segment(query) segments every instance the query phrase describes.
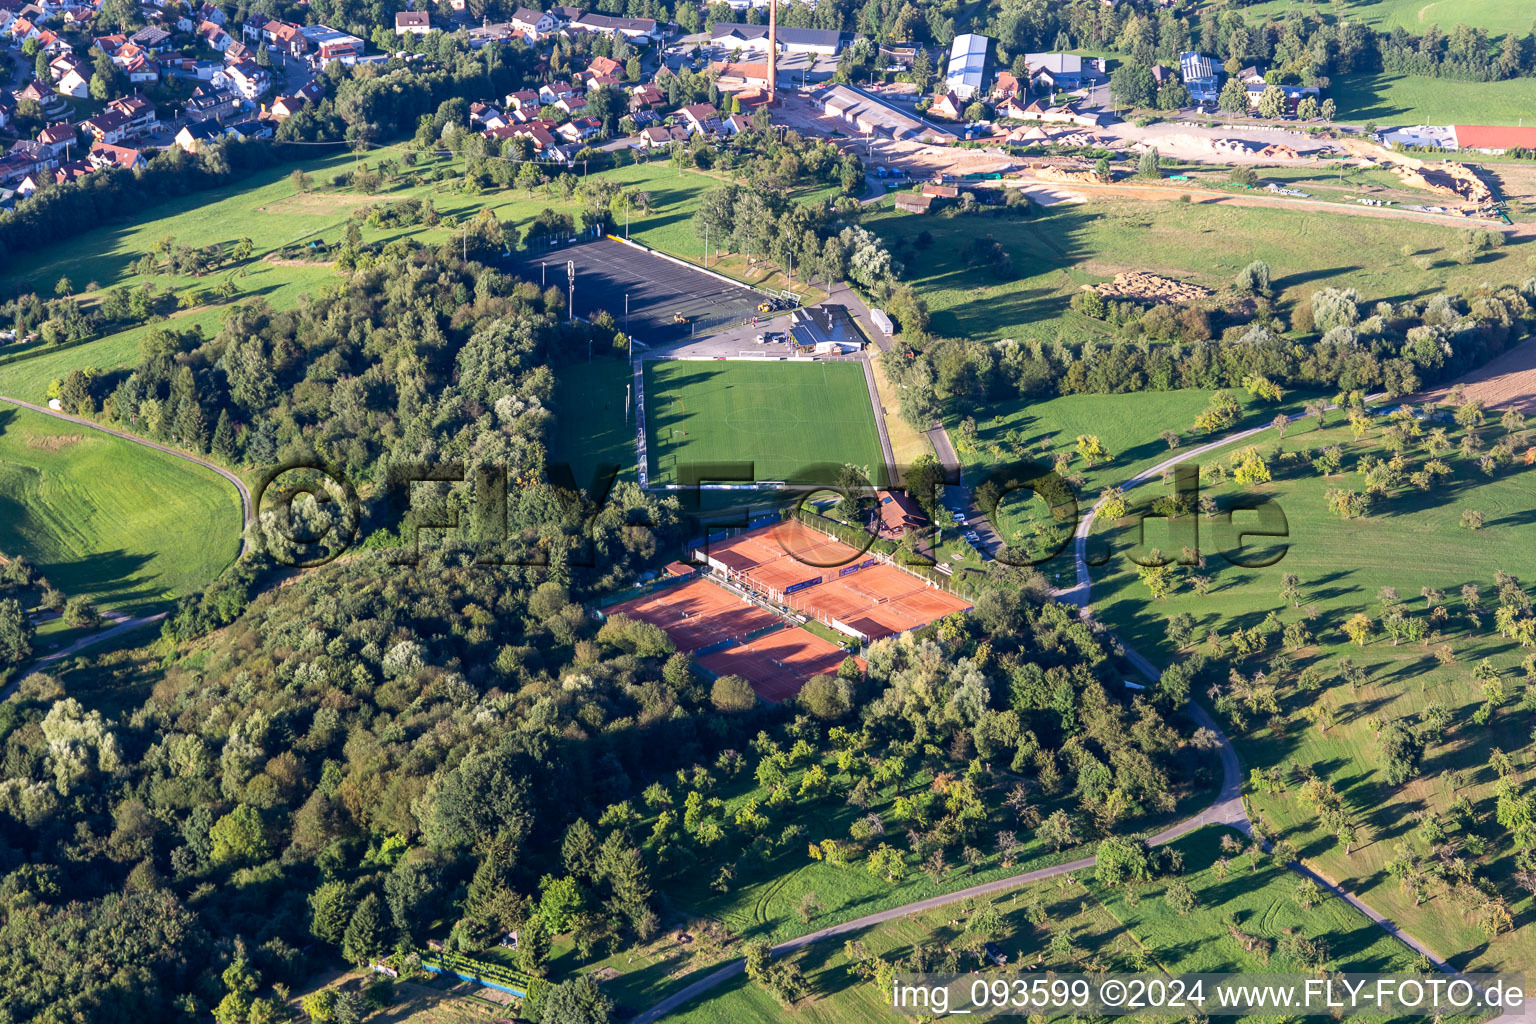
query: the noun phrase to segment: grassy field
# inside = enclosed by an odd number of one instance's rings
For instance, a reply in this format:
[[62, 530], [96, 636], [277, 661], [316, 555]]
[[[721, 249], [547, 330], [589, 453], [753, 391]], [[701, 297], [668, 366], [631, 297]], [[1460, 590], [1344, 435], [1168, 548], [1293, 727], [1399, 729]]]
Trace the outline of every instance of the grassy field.
[[[1215, 553], [1222, 537], [1202, 519], [1200, 543], [1212, 589], [1201, 598], [1187, 582], [1163, 601], [1152, 601], [1122, 548], [1094, 578], [1095, 614], [1131, 644], [1164, 665], [1178, 658], [1164, 636], [1166, 617], [1187, 612], [1196, 622], [1195, 636], [1252, 627], [1272, 611], [1287, 625], [1316, 609], [1308, 625], [1315, 639], [1298, 652], [1292, 672], [1275, 672], [1280, 714], [1254, 714], [1236, 740], [1247, 767], [1311, 764], [1332, 781], [1361, 827], [1361, 842], [1349, 855], [1318, 825], [1310, 804], [1296, 794], [1251, 793], [1252, 804], [1276, 836], [1293, 841], [1311, 861], [1458, 965], [1498, 970], [1536, 961], [1536, 935], [1526, 923], [1489, 941], [1474, 918], [1443, 896], [1418, 905], [1385, 872], [1400, 842], [1413, 843], [1414, 816], [1421, 812], [1443, 814], [1463, 795], [1487, 818], [1472, 830], [1487, 835], [1485, 855], [1473, 857], [1502, 888], [1517, 922], [1528, 922], [1533, 900], [1507, 881], [1514, 866], [1506, 831], [1492, 823], [1494, 772], [1487, 766], [1490, 747], [1507, 751], [1526, 780], [1532, 768], [1530, 717], [1517, 708], [1525, 651], [1491, 629], [1495, 571], [1509, 572], [1527, 583], [1536, 577], [1530, 492], [1536, 470], [1516, 465], [1490, 479], [1461, 455], [1447, 457], [1454, 472], [1427, 495], [1405, 485], [1368, 517], [1342, 521], [1327, 510], [1324, 492], [1332, 487], [1361, 488], [1353, 466], [1361, 452], [1381, 452], [1373, 434], [1358, 442], [1337, 423], [1319, 432], [1309, 420], [1286, 435], [1282, 450], [1293, 453], [1339, 443], [1345, 452], [1345, 474], [1323, 479], [1305, 459], [1283, 464], [1271, 458], [1274, 482], [1255, 486], [1203, 488], [1220, 502], [1241, 494], [1276, 499], [1286, 514], [1289, 548], [1277, 564], [1261, 569], [1236, 568]], [[1359, 612], [1379, 619], [1382, 587], [1393, 587], [1417, 618], [1427, 613], [1421, 587], [1443, 590], [1449, 615], [1428, 642], [1395, 644], [1379, 630], [1366, 646], [1354, 646], [1340, 630], [1346, 618]], [[1420, 776], [1397, 788], [1385, 782], [1377, 733], [1380, 722], [1416, 723], [1432, 703], [1445, 707], [1452, 719], [1442, 741], [1428, 743]], [[1471, 668], [1486, 657], [1502, 675], [1508, 699], [1486, 726], [1471, 721], [1485, 695]], [[1459, 591], [1469, 582], [1483, 590], [1481, 627], [1472, 630]], [[1317, 692], [1297, 689], [1294, 672], [1316, 664], [1331, 676]], [[1366, 681], [1355, 689], [1336, 677], [1343, 656], [1367, 670]], [[1282, 575], [1299, 575], [1301, 611], [1280, 596]], [[1337, 720], [1324, 730], [1302, 716], [1319, 704], [1333, 709]], [[1460, 524], [1469, 509], [1484, 513], [1486, 526], [1476, 534]], [[1433, 652], [1443, 642], [1455, 653], [1455, 663], [1442, 665]], [[1496, 425], [1485, 432], [1488, 445], [1504, 433]], [[1157, 545], [1158, 527], [1148, 526], [1149, 545]], [[1257, 660], [1244, 666], [1245, 675], [1265, 665]], [[1270, 451], [1276, 439], [1268, 433], [1262, 451]]]
[[[1262, 855], [1253, 866], [1247, 857], [1223, 852], [1220, 841], [1226, 831], [1210, 825], [1171, 844], [1183, 859], [1182, 879], [1198, 898], [1197, 908], [1181, 916], [1170, 909], [1162, 896], [1171, 878], [1156, 879], [1139, 887], [1134, 906], [1120, 889], [1108, 889], [1086, 871], [1041, 882], [991, 897], [1002, 923], [991, 935], [1010, 960], [1004, 969], [985, 968], [980, 977], [1013, 977], [1021, 965], [1037, 965], [1034, 970], [1079, 973], [1099, 968], [1114, 972], [1268, 972], [1304, 970], [1277, 952], [1267, 962], [1242, 947], [1229, 933], [1228, 920], [1275, 948], [1288, 931], [1327, 942], [1332, 968], [1358, 972], [1408, 971], [1412, 965], [1408, 950], [1343, 902], [1334, 899], [1304, 910], [1296, 895], [1299, 877]], [[812, 993], [788, 1011], [763, 988], [739, 976], [675, 1015], [682, 1024], [773, 1024], [788, 1017], [814, 1024], [863, 1024], [872, 1020], [906, 1020], [891, 1009], [888, 994], [855, 977], [841, 942], [833, 940], [791, 955], [810, 981]], [[884, 924], [854, 936], [870, 953], [900, 964], [920, 945], [930, 951], [930, 970], [949, 971], [944, 951], [960, 941], [981, 904], [957, 904]], [[1058, 935], [1070, 940], [1071, 953], [1052, 946]], [[957, 970], [971, 970], [976, 960], [962, 954]], [[1216, 863], [1223, 855], [1230, 860], [1223, 871]]]
[[851, 464], [864, 468], [872, 483], [882, 484], [884, 461], [861, 365], [853, 362], [790, 361], [665, 361], [646, 363], [645, 375], [647, 436], [653, 481], [675, 482], [678, 461], [696, 463], [753, 461], [758, 480], [787, 480], [808, 467], [822, 463]]
[[[1109, 395], [1074, 395], [1033, 402], [1017, 400], [991, 404], [988, 416], [978, 417], [976, 434], [968, 435], [951, 422], [950, 432], [962, 461], [966, 483], [975, 488], [992, 470], [1018, 458], [1030, 458], [1049, 465], [1057, 452], [1075, 454], [1070, 473], [1080, 473], [1084, 481], [1077, 494], [1081, 514], [1086, 514], [1104, 487], [1121, 484], [1141, 471], [1176, 453], [1157, 435], [1166, 428], [1179, 432], [1181, 448], [1198, 446], [1205, 438], [1192, 429], [1194, 418], [1210, 404], [1211, 390], [1192, 389]], [[1243, 409], [1234, 429], [1250, 427], [1272, 420], [1278, 411], [1296, 414], [1305, 404], [1305, 396], [1292, 394], [1280, 405], [1258, 402], [1242, 391], [1230, 392]], [[1000, 502], [997, 526], [1007, 541], [1028, 525], [1030, 497], [1021, 492]], [[1076, 454], [1076, 437], [1086, 434], [1098, 435], [1112, 456], [1109, 460], [1088, 468]], [[1074, 577], [1071, 546], [1039, 568], [1054, 585], [1068, 585]], [[1043, 514], [1044, 501], [1032, 499]]]
[[239, 499], [228, 484], [207, 471], [123, 440], [0, 404], [0, 551], [27, 556], [66, 596], [87, 595], [103, 607], [136, 615], [164, 609], [168, 602], [210, 580], [238, 555], [241, 527]]
[[633, 378], [626, 361], [608, 356], [591, 362], [576, 361], [557, 368], [556, 417], [550, 452], [552, 460], [570, 462], [578, 486], [588, 486], [599, 463], [620, 465], [620, 480], [635, 478], [636, 443], [633, 413], [624, 416], [625, 402], [634, 400], [627, 392]]
[[[1536, 105], [1536, 79], [1522, 78], [1486, 83], [1426, 77], [1383, 74], [1337, 75], [1328, 93], [1338, 104], [1337, 121], [1347, 123], [1374, 121], [1380, 124], [1469, 124], [1516, 125], [1532, 118]], [[1522, 32], [1529, 31], [1533, 15], [1528, 8]]]
[[[217, 303], [174, 313], [167, 320], [151, 322], [76, 347], [44, 352], [0, 367], [0, 393], [41, 404], [51, 381], [76, 368], [91, 367], [107, 372], [134, 366], [140, 361], [139, 341], [152, 330], [163, 328], [185, 331], [195, 327], [210, 337], [219, 332], [228, 302], [216, 299]], [[259, 261], [249, 264], [249, 272], [239, 281], [245, 291], [233, 301], [260, 295], [276, 308], [295, 307], [301, 294], [314, 293], [337, 281], [330, 267], [323, 265], [282, 265]]]
[[[885, 238], [932, 311], [932, 330], [936, 335], [984, 340], [1007, 338], [1076, 341], [1111, 338], [1115, 329], [1069, 310], [1068, 301], [1084, 285], [1102, 282], [1125, 270], [1143, 269], [1217, 289], [1228, 286], [1237, 272], [1256, 258], [1269, 264], [1282, 305], [1326, 286], [1354, 286], [1367, 301], [1405, 299], [1485, 281], [1519, 281], [1530, 274], [1525, 255], [1536, 250], [1527, 242], [1511, 245], [1462, 267], [1448, 256], [1461, 245], [1459, 229], [1424, 223], [1233, 205], [1113, 200], [1037, 208], [1028, 220], [997, 220], [969, 216], [931, 217], [901, 213], [884, 206], [865, 223]], [[970, 240], [990, 233], [1012, 257], [1016, 277], [1000, 282], [989, 269], [968, 266], [963, 251]], [[1431, 256], [1424, 270], [1414, 262], [1414, 256]]]
[[[1526, 0], [1361, 0], [1343, 0], [1326, 4], [1309, 5], [1309, 12], [1333, 19], [1361, 22], [1386, 31], [1399, 26], [1414, 35], [1420, 35], [1433, 23], [1448, 32], [1459, 23], [1483, 28], [1496, 37], [1512, 32], [1521, 35], [1531, 30], [1533, 12]], [[1259, 3], [1243, 5], [1238, 8], [1248, 17], [1256, 19], [1282, 18], [1287, 11], [1295, 8], [1294, 0], [1265, 0]]]

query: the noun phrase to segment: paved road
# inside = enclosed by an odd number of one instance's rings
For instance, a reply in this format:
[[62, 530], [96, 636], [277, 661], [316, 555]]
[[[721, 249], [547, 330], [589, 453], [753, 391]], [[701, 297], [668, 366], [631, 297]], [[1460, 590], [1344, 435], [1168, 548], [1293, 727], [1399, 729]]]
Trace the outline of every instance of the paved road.
[[80, 639], [66, 648], [44, 655], [23, 671], [0, 692], [0, 702], [8, 699], [16, 690], [22, 680], [58, 661], [71, 656], [92, 645], [164, 619], [168, 613], [162, 612], [151, 616], [132, 618], [120, 613], [110, 613], [106, 617], [112, 625], [96, 633]]
[[242, 505], [242, 530], [241, 555], [247, 551], [246, 531], [253, 519], [253, 502], [248, 488], [240, 478], [226, 469], [199, 457], [128, 433], [111, 428], [87, 419], [70, 415], [12, 397], [0, 395], [0, 401], [110, 435], [146, 447], [162, 452], [212, 471], [233, 485], [238, 492]]

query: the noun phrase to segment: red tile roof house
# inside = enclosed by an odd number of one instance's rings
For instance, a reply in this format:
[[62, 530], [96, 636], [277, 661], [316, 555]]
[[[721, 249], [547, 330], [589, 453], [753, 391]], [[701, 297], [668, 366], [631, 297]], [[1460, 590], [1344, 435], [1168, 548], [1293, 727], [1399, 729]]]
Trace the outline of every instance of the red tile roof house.
[[591, 61], [587, 69], [592, 75], [600, 76], [621, 74], [623, 70], [623, 65], [609, 57], [597, 56]]
[[957, 97], [951, 91], [936, 97], [929, 108], [929, 114], [951, 120], [964, 120], [963, 110]]
[[36, 140], [42, 147], [46, 147], [56, 160], [77, 143], [77, 133], [74, 126], [66, 122], [61, 122], [48, 126], [39, 133]]
[[98, 168], [112, 166], [127, 170], [131, 170], [143, 163], [143, 157], [138, 149], [97, 142], [90, 148], [89, 161]]

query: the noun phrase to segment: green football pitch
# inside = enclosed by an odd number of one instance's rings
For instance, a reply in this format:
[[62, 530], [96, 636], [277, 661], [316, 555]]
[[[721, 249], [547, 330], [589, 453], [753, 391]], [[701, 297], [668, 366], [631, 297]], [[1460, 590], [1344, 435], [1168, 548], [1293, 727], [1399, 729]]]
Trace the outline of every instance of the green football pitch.
[[755, 480], [795, 481], [816, 464], [851, 464], [864, 469], [872, 483], [885, 484], [884, 460], [862, 367], [858, 362], [781, 361], [666, 361], [647, 362], [645, 372], [647, 448], [651, 481], [657, 484], [677, 483], [679, 467], [702, 463], [753, 462]]

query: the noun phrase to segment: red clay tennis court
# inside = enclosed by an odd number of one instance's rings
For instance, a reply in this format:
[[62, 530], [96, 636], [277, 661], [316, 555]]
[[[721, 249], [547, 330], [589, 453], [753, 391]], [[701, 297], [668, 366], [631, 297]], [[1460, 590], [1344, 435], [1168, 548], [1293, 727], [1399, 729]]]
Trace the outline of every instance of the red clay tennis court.
[[913, 574], [874, 558], [792, 519], [710, 544], [707, 555], [714, 568], [727, 570], [731, 577], [796, 611], [830, 624], [834, 621], [873, 640], [910, 630], [971, 607], [969, 603]]
[[687, 653], [729, 639], [738, 639], [783, 622], [776, 615], [748, 602], [720, 585], [703, 579], [696, 579], [686, 583], [663, 588], [651, 594], [606, 609], [608, 615], [623, 614], [633, 619], [650, 623], [666, 631], [679, 651]]
[[[747, 680], [762, 699], [778, 702], [794, 697], [811, 677], [820, 674], [835, 674], [847, 654], [836, 645], [802, 628], [791, 628], [761, 637], [749, 644], [737, 645], [714, 652], [699, 659], [699, 664], [716, 675], [734, 674]], [[863, 669], [862, 659], [857, 659]]]

